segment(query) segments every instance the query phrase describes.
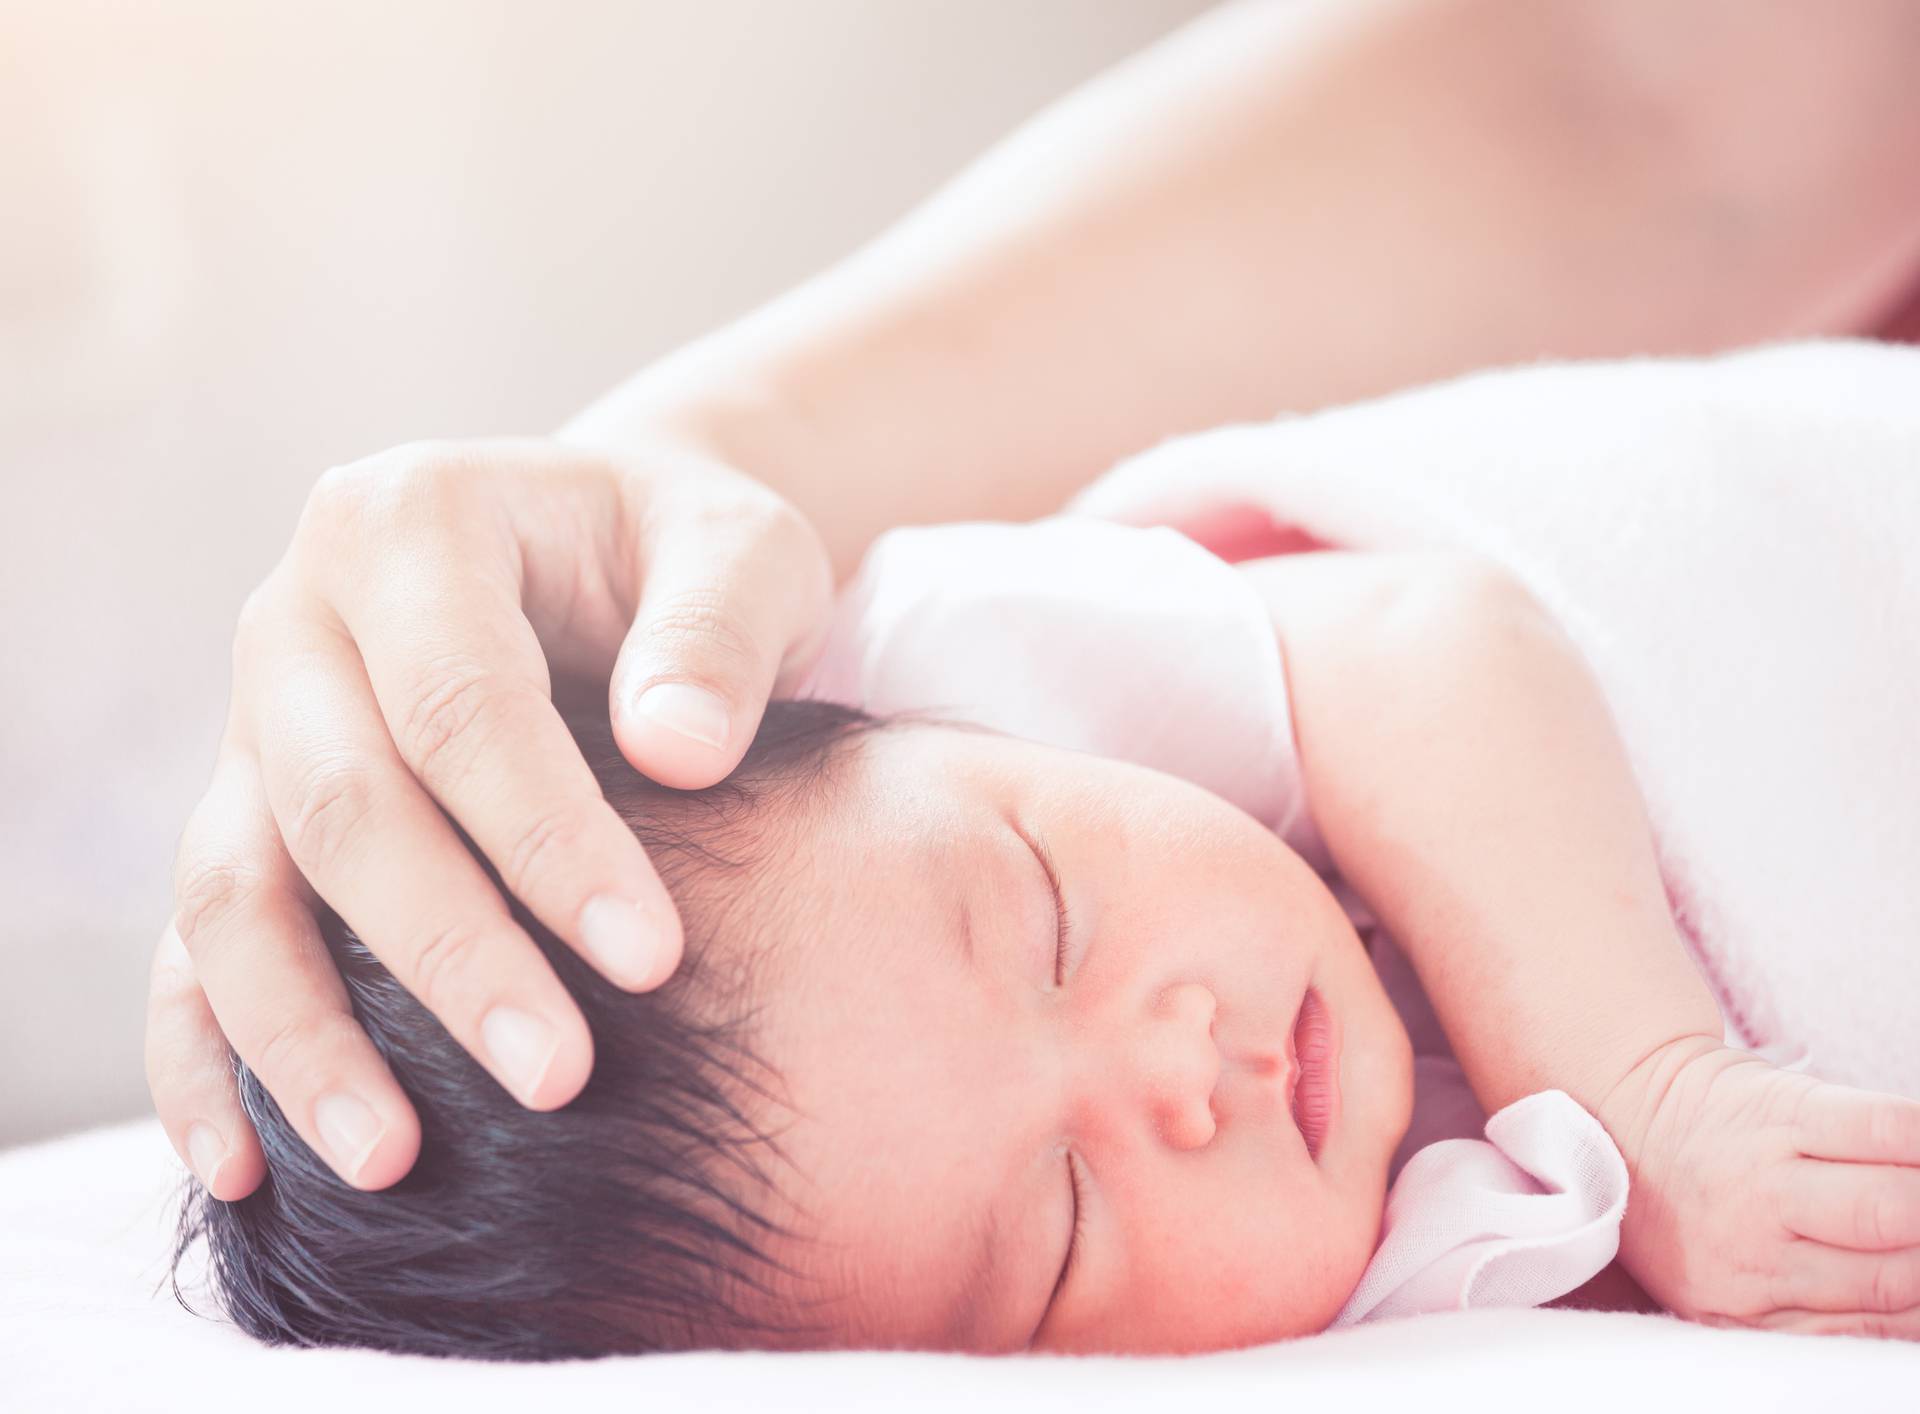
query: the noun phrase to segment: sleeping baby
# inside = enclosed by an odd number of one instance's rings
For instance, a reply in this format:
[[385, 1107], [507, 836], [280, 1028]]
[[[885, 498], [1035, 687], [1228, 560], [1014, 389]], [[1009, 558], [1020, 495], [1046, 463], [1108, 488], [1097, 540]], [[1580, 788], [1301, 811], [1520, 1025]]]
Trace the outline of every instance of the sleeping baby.
[[[711, 790], [673, 792], [627, 766], [598, 712], [571, 725], [605, 792], [655, 860], [686, 921], [687, 963], [658, 993], [621, 993], [518, 910], [588, 1016], [598, 1060], [582, 1097], [554, 1113], [524, 1110], [473, 1062], [335, 918], [326, 931], [359, 1016], [422, 1115], [421, 1160], [384, 1193], [348, 1188], [307, 1150], [250, 1073], [241, 1090], [270, 1162], [263, 1186], [235, 1204], [189, 1195], [176, 1264], [203, 1238], [215, 1300], [244, 1330], [269, 1341], [523, 1360], [710, 1346], [1195, 1353], [1325, 1330], [1367, 1289], [1404, 1311], [1479, 1300], [1531, 1303], [1570, 1292], [1614, 1257], [1657, 1302], [1697, 1318], [1818, 1330], [1920, 1305], [1920, 1105], [1783, 1068], [1735, 1045], [1674, 915], [1647, 813], [1599, 685], [1569, 638], [1520, 582], [1471, 554], [1314, 549], [1229, 564], [1180, 534], [1063, 517], [1027, 526], [941, 526], [886, 535], [842, 598], [825, 653], [794, 699], [772, 704], [739, 771]], [[1618, 1171], [1630, 1203], [1488, 1234], [1495, 1199], [1553, 1203]], [[1471, 1163], [1492, 1176], [1473, 1217], [1449, 1183]], [[1469, 1136], [1509, 1115], [1513, 1154]], [[1543, 1181], [1530, 1163], [1555, 1148], [1573, 1177]], [[1394, 1243], [1456, 1230], [1425, 1256]]]

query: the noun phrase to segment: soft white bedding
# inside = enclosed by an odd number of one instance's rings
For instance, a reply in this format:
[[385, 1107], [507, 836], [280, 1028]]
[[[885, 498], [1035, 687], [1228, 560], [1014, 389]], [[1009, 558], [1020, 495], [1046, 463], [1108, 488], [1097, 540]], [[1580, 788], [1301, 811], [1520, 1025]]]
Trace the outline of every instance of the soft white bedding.
[[353, 1414], [372, 1408], [423, 1408], [455, 1414], [609, 1409], [636, 1414], [665, 1409], [1044, 1410], [1057, 1414], [1137, 1410], [1333, 1411], [1492, 1408], [1563, 1410], [1906, 1410], [1920, 1409], [1920, 1346], [1708, 1329], [1662, 1317], [1558, 1311], [1476, 1312], [1384, 1323], [1244, 1352], [1189, 1359], [970, 1358], [880, 1353], [802, 1355], [700, 1354], [530, 1366], [422, 1360], [365, 1352], [266, 1350], [230, 1328], [180, 1311], [164, 1281], [172, 1192], [182, 1173], [155, 1122], [138, 1122], [0, 1154], [0, 1409], [110, 1411], [244, 1408]]

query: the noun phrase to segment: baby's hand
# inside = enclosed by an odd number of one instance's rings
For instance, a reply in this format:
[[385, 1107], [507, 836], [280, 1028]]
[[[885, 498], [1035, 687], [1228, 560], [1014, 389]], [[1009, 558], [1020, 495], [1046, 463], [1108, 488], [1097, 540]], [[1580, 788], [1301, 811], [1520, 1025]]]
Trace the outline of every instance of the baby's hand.
[[1644, 1062], [1606, 1099], [1600, 1116], [1625, 1154], [1633, 1185], [1622, 1233], [1621, 1260], [1652, 1297], [1680, 1315], [1703, 1322], [1920, 1339], [1920, 1102], [1846, 1087], [1777, 1068], [1745, 1052], [1692, 1038]]

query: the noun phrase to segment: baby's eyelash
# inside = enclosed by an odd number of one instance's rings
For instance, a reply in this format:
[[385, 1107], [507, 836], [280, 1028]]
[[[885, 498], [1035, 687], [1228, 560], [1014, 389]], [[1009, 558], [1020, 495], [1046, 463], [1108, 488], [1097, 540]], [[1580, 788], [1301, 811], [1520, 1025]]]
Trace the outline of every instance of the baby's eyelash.
[[1028, 844], [1040, 862], [1055, 904], [1056, 914], [1056, 946], [1054, 964], [1054, 981], [1056, 988], [1064, 984], [1069, 945], [1072, 938], [1072, 919], [1065, 901], [1064, 893], [1053, 857], [1043, 840], [1035, 836], [1027, 837]]
[[1085, 1224], [1085, 1207], [1082, 1180], [1071, 1151], [1067, 1150], [1066, 1157], [1073, 1202], [1073, 1218], [1069, 1244], [1062, 1268], [1048, 1301], [1049, 1311], [1057, 1301], [1075, 1268], [1081, 1248]]

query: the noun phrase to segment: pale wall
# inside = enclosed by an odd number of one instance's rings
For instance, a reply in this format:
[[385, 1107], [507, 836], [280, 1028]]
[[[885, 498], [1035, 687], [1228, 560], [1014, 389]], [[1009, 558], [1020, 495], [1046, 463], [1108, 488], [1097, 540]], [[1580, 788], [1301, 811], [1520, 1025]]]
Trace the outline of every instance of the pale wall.
[[242, 597], [279, 554], [310, 480], [326, 465], [422, 435], [546, 430], [630, 368], [767, 297], [854, 245], [1055, 94], [1205, 7], [1196, 0], [584, 0], [580, 3], [92, 3], [4, 0], [0, 10], [0, 905], [0, 1145], [144, 1110], [140, 1054], [145, 963], [169, 909], [168, 869], [175, 838], [207, 775], [226, 695], [229, 628]]

